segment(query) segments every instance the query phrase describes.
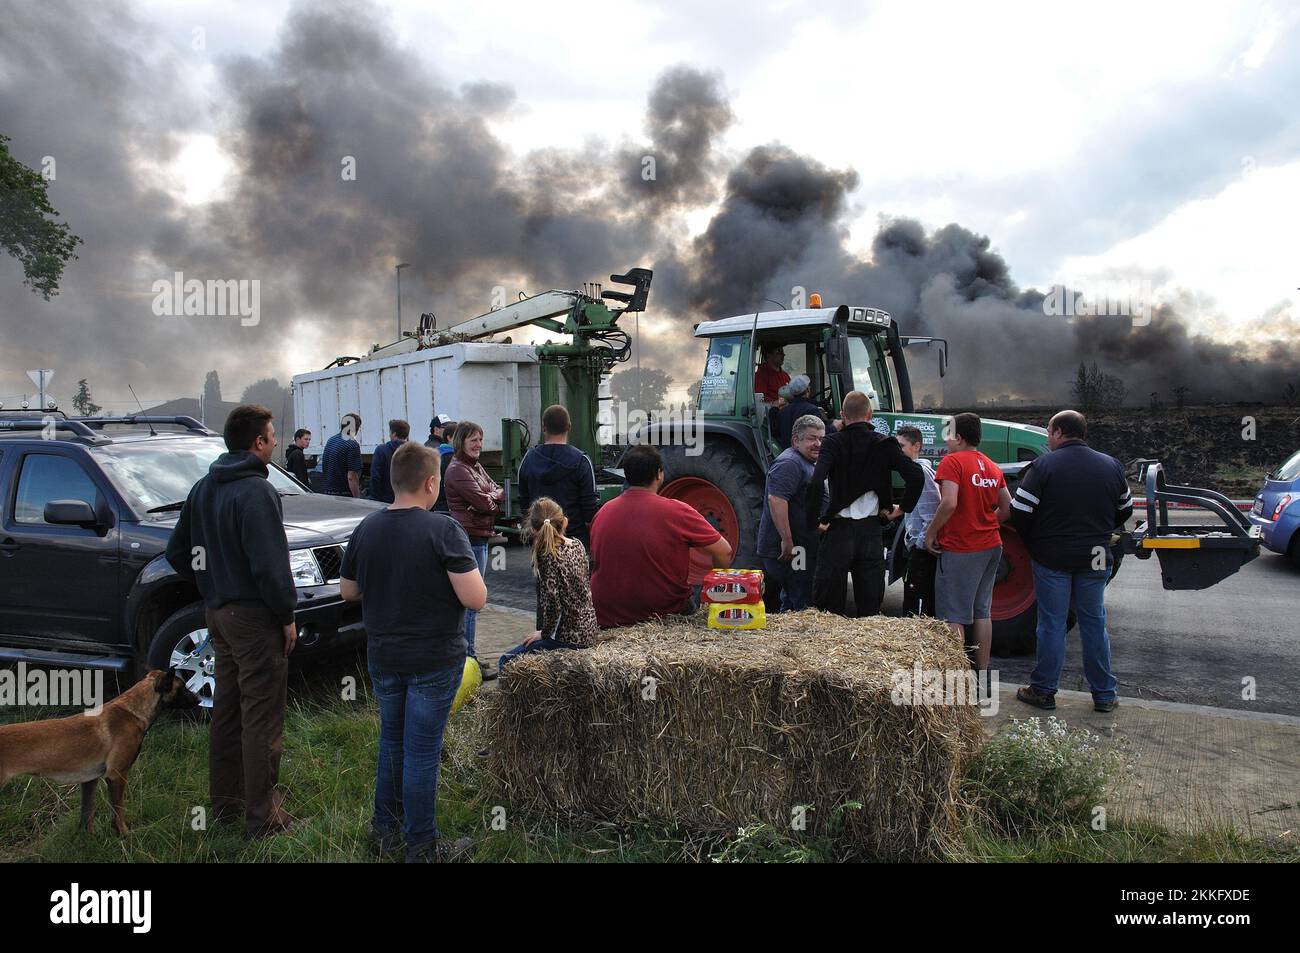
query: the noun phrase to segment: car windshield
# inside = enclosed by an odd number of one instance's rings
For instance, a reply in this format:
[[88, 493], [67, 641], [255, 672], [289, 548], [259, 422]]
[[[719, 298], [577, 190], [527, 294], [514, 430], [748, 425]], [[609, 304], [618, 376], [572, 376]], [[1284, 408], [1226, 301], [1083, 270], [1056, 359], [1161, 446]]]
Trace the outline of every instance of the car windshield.
[[[210, 464], [226, 450], [221, 438], [195, 437], [181, 437], [137, 442], [124, 442], [93, 448], [93, 453], [117, 488], [138, 508], [146, 511], [182, 502], [186, 499], [194, 483], [207, 474]], [[269, 468], [269, 481], [282, 495], [305, 492], [289, 477], [273, 466]]]
[[1284, 463], [1271, 478], [1278, 481], [1290, 481], [1300, 477], [1300, 452], [1297, 452]]

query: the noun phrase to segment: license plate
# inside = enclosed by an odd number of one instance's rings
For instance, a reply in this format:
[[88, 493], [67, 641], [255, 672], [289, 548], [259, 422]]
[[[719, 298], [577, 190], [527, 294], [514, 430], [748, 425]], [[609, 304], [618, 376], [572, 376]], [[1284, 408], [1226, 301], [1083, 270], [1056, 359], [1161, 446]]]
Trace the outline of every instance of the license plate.
[[1254, 502], [1252, 509], [1252, 513], [1257, 515], [1262, 513], [1263, 508], [1263, 504], [1262, 499], [1257, 498]]

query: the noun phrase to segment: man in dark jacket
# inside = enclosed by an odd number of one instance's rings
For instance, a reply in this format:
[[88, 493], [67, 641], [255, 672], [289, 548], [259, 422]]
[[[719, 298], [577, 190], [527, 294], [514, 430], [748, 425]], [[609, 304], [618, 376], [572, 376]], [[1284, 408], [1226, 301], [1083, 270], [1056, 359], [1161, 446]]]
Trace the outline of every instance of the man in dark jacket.
[[1117, 681], [1112, 673], [1109, 641], [1105, 626], [1104, 592], [1111, 573], [1110, 535], [1130, 518], [1134, 506], [1122, 463], [1087, 446], [1086, 419], [1077, 411], [1065, 410], [1054, 415], [1048, 424], [1049, 453], [1036, 459], [1024, 472], [1011, 504], [1012, 525], [1025, 540], [1031, 555], [1037, 605], [1037, 661], [1028, 685], [1018, 690], [1017, 698], [1036, 707], [1052, 710], [1065, 655], [1066, 619], [1073, 602], [1078, 622], [1084, 669], [1097, 711], [1108, 712], [1115, 709]]
[[519, 468], [520, 509], [525, 515], [533, 501], [541, 497], [549, 497], [558, 503], [569, 520], [567, 534], [580, 540], [590, 553], [589, 526], [599, 506], [592, 462], [582, 451], [568, 445], [568, 435], [571, 429], [571, 418], [564, 406], [554, 405], [545, 410], [542, 417], [544, 443], [528, 451]]
[[168, 543], [165, 556], [178, 574], [196, 585], [204, 599], [206, 622], [215, 653], [215, 693], [210, 726], [209, 785], [214, 818], [234, 821], [243, 812], [250, 837], [286, 831], [295, 821], [280, 805], [277, 786], [287, 688], [287, 658], [297, 640], [294, 616], [297, 600], [279, 495], [267, 479], [268, 465], [276, 445], [271, 411], [261, 406], [243, 404], [230, 413], [223, 432], [227, 449], [190, 491]]
[[[846, 616], [847, 572], [852, 574], [857, 616], [877, 615], [884, 595], [884, 558], [882, 524], [913, 510], [924, 488], [924, 476], [920, 466], [906, 455], [895, 437], [882, 435], [871, 426], [872, 409], [868, 396], [855, 390], [845, 396], [842, 407], [843, 430], [827, 434], [806, 493], [805, 510], [808, 527], [822, 530], [813, 589], [813, 604], [818, 608]], [[892, 505], [892, 474], [896, 472], [904, 479], [905, 491], [901, 505]], [[828, 477], [830, 482], [829, 502], [823, 505], [823, 489]]]
[[285, 464], [290, 473], [302, 483], [309, 488], [311, 487], [309, 472], [306, 461], [305, 450], [310, 443], [311, 431], [301, 428], [295, 432], [293, 441], [286, 453]]
[[375, 449], [372, 459], [369, 495], [371, 499], [391, 504], [394, 500], [394, 492], [390, 477], [391, 462], [395, 452], [409, 438], [410, 426], [406, 420], [395, 419], [389, 421], [389, 440]]
[[804, 415], [813, 415], [822, 420], [824, 426], [828, 425], [826, 419], [820, 408], [812, 401], [809, 395], [811, 384], [810, 380], [806, 375], [800, 374], [792, 378], [787, 386], [790, 397], [786, 405], [776, 413], [773, 435], [783, 449], [788, 449], [791, 445], [791, 435], [794, 422]]

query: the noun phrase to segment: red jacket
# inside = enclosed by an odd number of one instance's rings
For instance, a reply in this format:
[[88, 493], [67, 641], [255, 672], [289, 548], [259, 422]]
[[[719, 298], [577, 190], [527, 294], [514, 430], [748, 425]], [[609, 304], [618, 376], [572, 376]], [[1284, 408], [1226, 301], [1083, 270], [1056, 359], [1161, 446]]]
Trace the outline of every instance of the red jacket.
[[482, 540], [495, 535], [494, 522], [501, 505], [492, 495], [501, 489], [491, 478], [479, 462], [471, 464], [459, 455], [455, 455], [447, 467], [444, 479], [448, 506], [451, 514], [461, 525], [472, 539]]

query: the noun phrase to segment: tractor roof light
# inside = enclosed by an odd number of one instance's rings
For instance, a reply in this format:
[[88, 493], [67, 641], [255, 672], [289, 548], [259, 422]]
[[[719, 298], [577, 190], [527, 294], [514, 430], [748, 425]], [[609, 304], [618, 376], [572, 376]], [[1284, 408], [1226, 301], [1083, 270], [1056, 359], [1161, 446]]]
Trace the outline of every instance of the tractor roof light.
[[822, 299], [820, 293], [812, 293], [809, 298], [809, 307], [812, 309], [818, 309], [822, 307]]

